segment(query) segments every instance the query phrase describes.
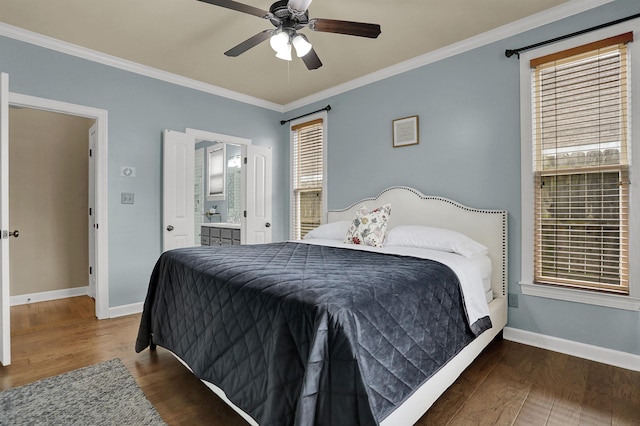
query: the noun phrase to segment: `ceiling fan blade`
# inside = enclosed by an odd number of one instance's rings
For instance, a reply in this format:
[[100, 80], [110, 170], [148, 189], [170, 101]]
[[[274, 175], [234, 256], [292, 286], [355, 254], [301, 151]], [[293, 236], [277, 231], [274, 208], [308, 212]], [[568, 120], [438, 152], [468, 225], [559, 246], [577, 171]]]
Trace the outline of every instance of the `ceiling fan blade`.
[[273, 30], [264, 30], [234, 47], [223, 54], [232, 57], [236, 57], [266, 40], [273, 34]]
[[304, 13], [308, 8], [312, 1], [313, 0], [289, 0], [288, 5], [289, 9], [293, 10], [300, 13]]
[[306, 55], [302, 57], [302, 59], [306, 66], [309, 70], [313, 70], [319, 68], [323, 65], [318, 56], [313, 48], [311, 48], [311, 49]]
[[249, 14], [263, 18], [268, 19], [269, 15], [269, 12], [252, 6], [241, 3], [231, 0], [198, 0], [200, 1], [214, 5], [230, 9]]
[[309, 28], [314, 31], [336, 33], [371, 38], [377, 38], [381, 31], [380, 25], [374, 24], [346, 21], [320, 18], [314, 18], [309, 20]]

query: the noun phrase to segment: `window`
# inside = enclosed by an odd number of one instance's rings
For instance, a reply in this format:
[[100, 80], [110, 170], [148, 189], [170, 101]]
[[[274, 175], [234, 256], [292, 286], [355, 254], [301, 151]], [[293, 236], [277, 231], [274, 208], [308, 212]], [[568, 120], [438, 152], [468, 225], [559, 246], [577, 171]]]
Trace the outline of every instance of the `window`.
[[628, 110], [627, 85], [627, 56], [626, 43], [633, 39], [630, 33], [568, 51], [531, 60], [533, 97], [535, 195], [534, 260], [534, 282], [628, 293], [628, 181], [627, 136]]
[[634, 33], [628, 32], [603, 38], [575, 42], [564, 50], [536, 52], [521, 58], [522, 98], [522, 157], [522, 212], [523, 222], [522, 293], [597, 304], [634, 309], [638, 303], [626, 306], [616, 298], [633, 294], [630, 280], [630, 243], [634, 238], [630, 229], [630, 212], [634, 210], [629, 193], [632, 170], [630, 127], [631, 62], [629, 52]]
[[302, 239], [310, 230], [322, 224], [326, 202], [324, 156], [325, 158], [325, 118], [318, 118], [291, 125], [292, 192], [291, 209], [291, 239]]
[[220, 143], [207, 148], [208, 170], [207, 200], [225, 200], [225, 194], [226, 173], [225, 162], [225, 143]]

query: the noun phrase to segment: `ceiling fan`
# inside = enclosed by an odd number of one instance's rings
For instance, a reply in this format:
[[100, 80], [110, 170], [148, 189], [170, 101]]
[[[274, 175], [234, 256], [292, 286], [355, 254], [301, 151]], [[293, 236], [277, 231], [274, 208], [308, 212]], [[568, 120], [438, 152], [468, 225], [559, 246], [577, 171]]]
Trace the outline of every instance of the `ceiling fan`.
[[371, 38], [377, 38], [381, 32], [380, 25], [366, 23], [318, 18], [309, 19], [308, 8], [312, 0], [280, 0], [273, 3], [267, 11], [231, 0], [198, 0], [203, 2], [249, 14], [268, 20], [274, 25], [275, 29], [268, 29], [261, 32], [225, 52], [225, 56], [236, 57], [266, 40], [270, 39], [271, 46], [276, 52], [276, 57], [288, 61], [292, 60], [291, 51], [292, 45], [295, 49], [297, 56], [301, 57], [307, 68], [311, 70], [321, 67], [322, 63], [306, 36], [297, 32], [306, 26], [313, 31], [335, 33]]

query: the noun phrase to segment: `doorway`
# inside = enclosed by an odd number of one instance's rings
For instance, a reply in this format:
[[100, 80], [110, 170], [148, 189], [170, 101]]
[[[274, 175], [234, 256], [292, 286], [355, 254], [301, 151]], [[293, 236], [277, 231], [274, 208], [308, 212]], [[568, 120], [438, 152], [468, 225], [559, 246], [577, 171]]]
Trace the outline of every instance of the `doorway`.
[[208, 140], [195, 140], [194, 177], [194, 201], [195, 245], [200, 245], [200, 228], [202, 224], [213, 223], [221, 223], [236, 224], [240, 227], [242, 213], [241, 208], [241, 145]]
[[[253, 145], [249, 139], [194, 129], [186, 128], [186, 134], [193, 142], [197, 151], [197, 142], [211, 142], [217, 145], [225, 147], [223, 171], [227, 181], [223, 186], [227, 194], [223, 209], [221, 220], [227, 224], [235, 226], [239, 223], [242, 244], [270, 243], [272, 239], [271, 223], [272, 219], [272, 155], [270, 147]], [[205, 223], [206, 212], [211, 212], [210, 204], [203, 207], [195, 206], [195, 222]], [[228, 188], [228, 182], [233, 182], [237, 189]], [[236, 158], [240, 163], [240, 168], [236, 169]], [[199, 216], [203, 219], [198, 219], [198, 214], [201, 210], [205, 214]], [[234, 177], [229, 176], [229, 169]], [[199, 246], [199, 238], [195, 243]], [[206, 196], [209, 191], [205, 191], [205, 200]], [[196, 203], [191, 200], [192, 206]], [[234, 197], [229, 197], [233, 193]]]
[[75, 296], [88, 293], [90, 270], [89, 241], [89, 162], [87, 158], [90, 128], [96, 123], [94, 119], [30, 108], [12, 107], [9, 112], [9, 157], [11, 162], [9, 170], [9, 212], [12, 228], [20, 231], [19, 237], [12, 240], [10, 245], [11, 305]]
[[[219, 220], [225, 228], [239, 228], [241, 244], [270, 243], [272, 238], [271, 222], [272, 204], [272, 155], [270, 147], [253, 145], [249, 139], [187, 128], [185, 133], [169, 130], [163, 131], [163, 250], [200, 245], [200, 240], [197, 236], [201, 227], [197, 225]], [[211, 193], [204, 175], [207, 153], [210, 146], [223, 147], [222, 165], [232, 163], [235, 169], [235, 161], [240, 159], [239, 182], [237, 182], [238, 172], [234, 169], [234, 177], [230, 179], [226, 174], [225, 167], [220, 167], [226, 179], [233, 180], [240, 189], [232, 191], [235, 196], [239, 196], [239, 210], [235, 199], [231, 207], [226, 195], [215, 200], [224, 191], [229, 191], [225, 183], [214, 185], [218, 188]], [[231, 159], [226, 158], [226, 150], [239, 150], [239, 158], [236, 158], [238, 151], [234, 151]], [[196, 191], [204, 191], [203, 197], [195, 196]], [[207, 192], [214, 196], [208, 201]], [[202, 181], [202, 185], [196, 185], [195, 180]], [[203, 160], [196, 163], [196, 157]], [[205, 204], [206, 200], [212, 204]]]
[[[91, 134], [87, 133], [87, 139], [92, 143], [92, 172], [88, 172], [88, 184], [93, 188], [88, 190], [93, 193], [88, 204], [93, 204], [89, 221], [92, 225], [88, 227], [88, 235], [89, 244], [87, 244], [88, 256], [94, 258], [91, 274], [93, 284], [89, 287], [89, 295], [95, 299], [95, 314], [98, 319], [109, 318], [108, 253], [108, 226], [107, 213], [108, 209], [107, 194], [107, 142], [108, 114], [105, 110], [9, 92], [9, 105], [15, 108], [30, 109], [74, 116], [94, 122]], [[85, 162], [88, 162], [89, 146], [85, 144]], [[87, 269], [85, 277], [90, 274]]]

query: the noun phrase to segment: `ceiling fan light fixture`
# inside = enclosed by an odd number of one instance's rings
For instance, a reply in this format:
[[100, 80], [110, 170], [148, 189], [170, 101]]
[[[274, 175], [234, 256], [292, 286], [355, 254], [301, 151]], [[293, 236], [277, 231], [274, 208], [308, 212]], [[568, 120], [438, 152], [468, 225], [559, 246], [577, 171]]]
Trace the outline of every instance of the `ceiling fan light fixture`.
[[289, 35], [283, 31], [278, 31], [271, 36], [270, 40], [270, 44], [273, 50], [279, 54], [283, 51], [287, 49], [287, 46], [290, 46], [290, 43]]
[[304, 57], [312, 48], [312, 44], [308, 40], [304, 34], [297, 34], [292, 38], [292, 43], [296, 51], [297, 57]]
[[274, 29], [266, 29], [251, 37], [223, 53], [229, 57], [236, 57], [270, 38], [270, 46], [276, 53], [276, 57], [290, 62], [292, 46], [295, 47], [297, 56], [301, 58], [308, 70], [318, 69], [322, 64], [315, 50], [304, 34], [297, 34], [297, 30], [307, 28], [312, 31], [347, 35], [370, 38], [377, 38], [381, 33], [381, 25], [359, 22], [320, 18], [309, 18], [308, 8], [313, 0], [277, 0], [270, 6], [268, 11], [233, 0], [200, 0], [200, 1], [266, 19], [273, 25]]
[[280, 59], [288, 61], [292, 61], [291, 48], [291, 44], [287, 43], [286, 47], [277, 52], [276, 57]]

